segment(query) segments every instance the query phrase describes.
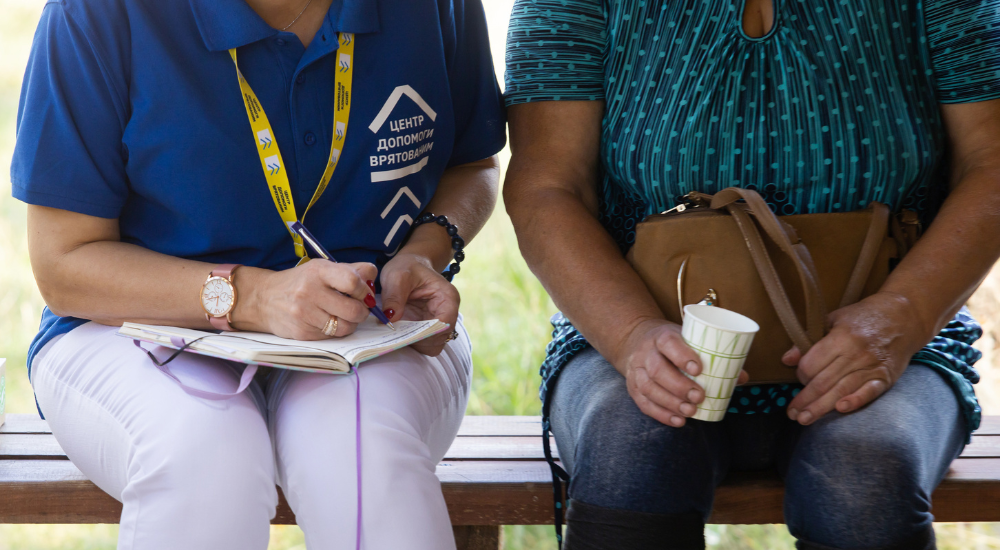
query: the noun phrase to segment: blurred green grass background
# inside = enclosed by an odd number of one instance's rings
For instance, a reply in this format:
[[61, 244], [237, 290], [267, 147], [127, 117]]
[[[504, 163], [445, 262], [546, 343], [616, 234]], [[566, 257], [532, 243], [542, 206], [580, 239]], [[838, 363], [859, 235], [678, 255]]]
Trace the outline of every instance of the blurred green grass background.
[[[520, 257], [510, 223], [501, 204], [481, 235], [468, 248], [468, 259], [456, 283], [463, 295], [462, 309], [474, 343], [475, 377], [467, 414], [538, 415], [538, 370], [550, 332], [547, 320], [556, 309]], [[14, 141], [14, 130], [20, 86], [33, 34], [43, 2], [39, 0], [0, 0], [0, 123], [0, 267], [0, 357], [8, 358], [7, 413], [34, 413], [34, 403], [26, 375], [25, 360], [27, 346], [35, 332], [43, 304], [31, 275], [25, 239], [25, 206], [10, 197], [8, 168]], [[0, 550], [104, 550], [115, 548], [118, 525], [0, 525]], [[1000, 414], [1000, 375], [993, 351], [1000, 331], [1000, 273], [994, 273], [969, 304], [987, 332], [980, 345], [986, 356], [979, 366], [984, 378], [978, 389], [987, 413]], [[791, 550], [794, 543], [784, 526], [708, 526], [706, 537], [710, 549]], [[939, 546], [942, 550], [977, 550], [1000, 549], [1000, 524], [938, 524]], [[550, 526], [511, 526], [504, 529], [507, 550], [554, 550], [554, 540]], [[485, 0], [498, 79], [502, 80], [504, 37], [512, 0]], [[271, 532], [271, 550], [305, 549], [301, 531], [296, 526], [274, 526]], [[501, 154], [504, 167], [510, 153]]]

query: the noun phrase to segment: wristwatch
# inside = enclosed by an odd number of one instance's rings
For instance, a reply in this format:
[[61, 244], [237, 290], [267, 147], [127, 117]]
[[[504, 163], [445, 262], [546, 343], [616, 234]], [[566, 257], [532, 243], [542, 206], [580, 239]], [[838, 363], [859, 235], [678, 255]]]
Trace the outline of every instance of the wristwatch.
[[207, 320], [218, 330], [231, 331], [236, 330], [231, 327], [232, 320], [230, 315], [236, 304], [237, 296], [234, 281], [234, 273], [240, 265], [234, 264], [221, 264], [213, 270], [201, 289], [201, 304], [206, 313]]

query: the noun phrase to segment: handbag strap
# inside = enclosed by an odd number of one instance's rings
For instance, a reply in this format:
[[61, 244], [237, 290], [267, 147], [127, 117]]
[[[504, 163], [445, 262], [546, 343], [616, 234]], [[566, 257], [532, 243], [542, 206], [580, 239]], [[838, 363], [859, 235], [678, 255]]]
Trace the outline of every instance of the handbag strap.
[[889, 208], [884, 204], [873, 201], [869, 207], [873, 213], [871, 223], [868, 229], [858, 260], [852, 273], [839, 306], [841, 308], [856, 303], [859, 299], [880, 251], [881, 246], [887, 235], [890, 215]]
[[[792, 242], [789, 233], [798, 240], [793, 229], [780, 222], [761, 197], [755, 191], [731, 187], [718, 192], [713, 198], [710, 207], [714, 209], [726, 208], [733, 217], [744, 238], [765, 288], [784, 328], [801, 353], [805, 354], [812, 344], [820, 340], [825, 332], [825, 305], [819, 288], [816, 270], [808, 250], [801, 242]], [[797, 317], [757, 228], [758, 224], [795, 265], [804, 293], [806, 308], [806, 325], [804, 329]], [[752, 214], [758, 223], [754, 224], [748, 214]], [[746, 201], [745, 205], [736, 204], [739, 199]]]

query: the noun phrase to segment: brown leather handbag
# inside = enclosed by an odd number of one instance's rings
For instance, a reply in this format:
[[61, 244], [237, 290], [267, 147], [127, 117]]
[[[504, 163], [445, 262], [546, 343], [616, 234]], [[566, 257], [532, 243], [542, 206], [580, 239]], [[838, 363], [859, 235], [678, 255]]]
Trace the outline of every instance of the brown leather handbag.
[[750, 375], [750, 384], [797, 382], [795, 369], [783, 365], [780, 357], [794, 345], [804, 353], [825, 334], [827, 312], [852, 304], [877, 291], [886, 280], [893, 262], [901, 259], [917, 240], [920, 229], [915, 212], [906, 211], [892, 217], [886, 205], [874, 202], [866, 209], [853, 212], [775, 216], [757, 192], [732, 186], [713, 195], [694, 192], [686, 196], [686, 203], [670, 211], [650, 216], [636, 226], [636, 240], [627, 258], [647, 286], [669, 321], [682, 323], [682, 306], [704, 300], [754, 319], [760, 327], [744, 367]]

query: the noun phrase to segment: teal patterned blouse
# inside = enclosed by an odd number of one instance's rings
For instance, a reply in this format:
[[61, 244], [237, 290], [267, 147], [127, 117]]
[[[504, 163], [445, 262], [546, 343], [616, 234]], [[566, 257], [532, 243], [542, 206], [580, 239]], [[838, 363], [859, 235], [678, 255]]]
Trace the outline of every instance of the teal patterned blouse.
[[[964, 103], [1000, 98], [1000, 0], [775, 0], [774, 26], [763, 38], [748, 37], [741, 26], [743, 0], [516, 0], [507, 37], [506, 103], [510, 105], [536, 101], [603, 100], [606, 104], [601, 140], [600, 220], [625, 253], [634, 240], [634, 225], [645, 216], [674, 206], [679, 196], [693, 190], [713, 193], [730, 185], [756, 189], [778, 214], [852, 211], [879, 200], [894, 209], [914, 208], [928, 224], [947, 194], [946, 136], [939, 110], [940, 103]], [[961, 403], [969, 433], [979, 427], [980, 411], [972, 385], [979, 380], [973, 365], [981, 354], [971, 346], [982, 331], [965, 309], [912, 361], [933, 367], [950, 382]], [[548, 413], [547, 396], [563, 366], [588, 343], [566, 318], [558, 313], [553, 319], [554, 337], [542, 368], [544, 415]], [[739, 387], [729, 411], [750, 414], [781, 412], [800, 387], [794, 385]]]

